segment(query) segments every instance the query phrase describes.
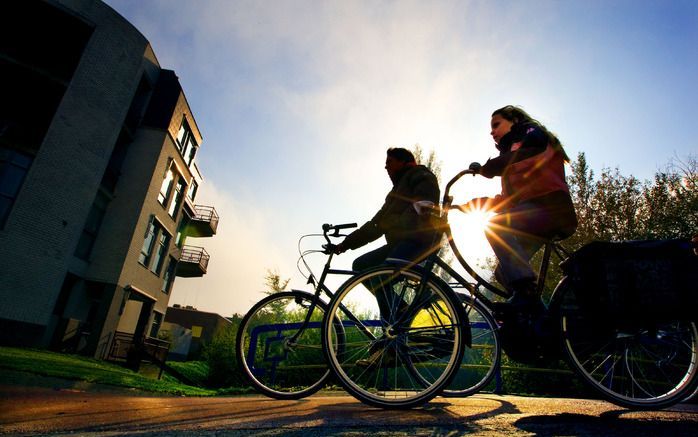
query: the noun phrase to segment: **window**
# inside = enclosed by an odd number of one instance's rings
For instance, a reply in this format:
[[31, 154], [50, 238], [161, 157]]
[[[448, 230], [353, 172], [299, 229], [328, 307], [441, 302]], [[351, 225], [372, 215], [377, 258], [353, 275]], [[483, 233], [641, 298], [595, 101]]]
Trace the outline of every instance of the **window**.
[[195, 157], [198, 146], [195, 142], [192, 135], [190, 136], [186, 143], [185, 147], [182, 154], [185, 162], [189, 167], [193, 161], [194, 157]]
[[164, 262], [169, 244], [170, 239], [170, 235], [165, 232], [164, 229], [161, 229], [157, 239], [157, 246], [154, 252], [154, 258], [150, 267], [150, 270], [154, 273], [159, 276]]
[[175, 188], [175, 191], [168, 213], [173, 219], [176, 218], [178, 212], [181, 205], [186, 187], [186, 184], [183, 178], [180, 176], [177, 181]]
[[173, 184], [176, 174], [172, 168], [172, 162], [170, 165], [165, 175], [160, 191], [158, 195], [158, 201], [162, 206], [166, 206], [172, 190]]
[[[183, 176], [180, 175], [173, 160], [170, 160], [170, 164], [162, 183], [160, 191], [158, 195], [158, 201], [162, 206], [168, 210], [168, 214], [174, 219], [177, 215], [183, 199], [184, 194], [186, 190], [186, 182]], [[169, 202], [169, 209], [167, 206]], [[172, 194], [174, 190], [174, 196]]]
[[144, 266], [148, 268], [154, 273], [159, 276], [167, 253], [171, 236], [154, 216], [152, 216], [148, 226], [139, 258], [139, 262]]
[[202, 326], [192, 325], [191, 332], [192, 330], [192, 338], [200, 338], [202, 334], [203, 330], [203, 328]]
[[148, 225], [144, 241], [139, 258], [139, 262], [144, 265], [148, 266], [151, 258], [155, 236], [157, 231], [155, 222], [154, 217], [151, 217], [151, 221]]
[[149, 337], [153, 338], [157, 338], [158, 332], [162, 324], [163, 318], [163, 314], [155, 311], [154, 313], [153, 311], [153, 318], [151, 328], [149, 335]]
[[196, 181], [192, 179], [187, 195], [192, 202], [194, 202], [198, 189], [198, 185]]
[[179, 223], [176, 234], [175, 239], [175, 245], [179, 248], [181, 249], [184, 244], [185, 238], [184, 231], [186, 227], [187, 223], [188, 220], [186, 215], [183, 215], [183, 216]]
[[33, 158], [29, 155], [2, 147], [0, 147], [0, 228], [4, 227], [4, 225], [16, 198], [30, 166], [32, 162]]
[[188, 125], [184, 119], [177, 135], [176, 142], [177, 148], [181, 151], [182, 151], [185, 143], [185, 140], [188, 135], [189, 129]]
[[84, 260], [88, 260], [91, 253], [109, 203], [109, 199], [105, 194], [100, 191], [97, 195], [88, 214], [82, 233], [74, 254], [77, 257]]
[[177, 135], [176, 142], [177, 147], [188, 166], [193, 162], [198, 146], [191, 129], [185, 118], [182, 123]]
[[161, 291], [166, 294], [169, 294], [173, 284], [176, 274], [177, 259], [173, 257], [170, 257], [168, 266], [165, 272], [162, 286]]

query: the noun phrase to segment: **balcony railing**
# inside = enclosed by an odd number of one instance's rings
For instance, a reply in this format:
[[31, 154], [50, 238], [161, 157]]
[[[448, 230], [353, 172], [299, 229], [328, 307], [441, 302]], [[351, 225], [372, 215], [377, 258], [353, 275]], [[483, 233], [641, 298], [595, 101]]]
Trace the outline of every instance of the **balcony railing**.
[[203, 276], [206, 272], [210, 256], [203, 247], [191, 246], [186, 245], [181, 248], [181, 253], [177, 267], [177, 276], [182, 277], [198, 277]]
[[219, 217], [214, 207], [200, 205], [196, 205], [194, 208], [194, 215], [189, 223], [188, 223], [186, 231], [187, 236], [196, 237], [209, 237], [215, 235], [219, 221]]

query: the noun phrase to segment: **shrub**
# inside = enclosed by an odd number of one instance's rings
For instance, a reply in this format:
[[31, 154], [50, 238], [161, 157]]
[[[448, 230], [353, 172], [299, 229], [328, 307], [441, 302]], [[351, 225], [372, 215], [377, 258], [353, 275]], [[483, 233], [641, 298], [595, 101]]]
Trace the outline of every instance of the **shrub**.
[[210, 343], [205, 346], [203, 352], [203, 357], [209, 368], [208, 372], [207, 385], [214, 388], [227, 387], [240, 387], [247, 386], [240, 371], [237, 367], [235, 348], [235, 343], [238, 326], [238, 324], [233, 324], [228, 327], [217, 332]]

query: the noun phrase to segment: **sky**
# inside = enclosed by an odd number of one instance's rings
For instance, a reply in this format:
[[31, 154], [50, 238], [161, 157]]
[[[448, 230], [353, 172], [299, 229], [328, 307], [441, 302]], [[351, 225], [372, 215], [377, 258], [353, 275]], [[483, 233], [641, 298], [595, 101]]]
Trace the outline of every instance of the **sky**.
[[[623, 175], [649, 179], [673, 160], [696, 155], [694, 108], [698, 98], [698, 2], [691, 0], [561, 0], [493, 1], [225, 0], [106, 0], [107, 4], [133, 24], [150, 42], [162, 68], [176, 71], [204, 139], [196, 159], [204, 179], [195, 203], [215, 206], [221, 218], [216, 237], [187, 240], [187, 244], [204, 246], [211, 256], [208, 272], [203, 278], [177, 278], [170, 301], [226, 316], [247, 311], [262, 295], [268, 270], [291, 280], [288, 288], [309, 289], [297, 268], [298, 238], [319, 231], [323, 223], [365, 222], [378, 210], [391, 186], [384, 168], [386, 148], [419, 146], [428, 153], [433, 150], [441, 164], [441, 185], [473, 161], [483, 161], [497, 154], [488, 128], [491, 112], [509, 103], [520, 106], [558, 135], [571, 158], [583, 152], [596, 175], [606, 168], [617, 168]], [[458, 184], [456, 202], [498, 193], [498, 181], [468, 177]], [[479, 230], [455, 223], [458, 246], [477, 257], [489, 251]], [[348, 268], [355, 257], [382, 244], [378, 242], [337, 257], [333, 267]], [[317, 275], [325, 258], [319, 253], [308, 258]], [[323, 239], [303, 239], [303, 249], [318, 249]]]

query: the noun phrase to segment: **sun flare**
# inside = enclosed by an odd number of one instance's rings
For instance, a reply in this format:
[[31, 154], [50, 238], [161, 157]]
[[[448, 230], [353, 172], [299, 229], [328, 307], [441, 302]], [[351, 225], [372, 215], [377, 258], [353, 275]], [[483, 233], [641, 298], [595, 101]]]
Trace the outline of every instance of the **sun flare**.
[[449, 221], [455, 241], [459, 249], [466, 258], [471, 258], [483, 259], [492, 255], [490, 246], [485, 236], [486, 231], [490, 224], [490, 220], [495, 214], [492, 212], [479, 209], [474, 209], [464, 213], [460, 213], [456, 212], [449, 215]]

